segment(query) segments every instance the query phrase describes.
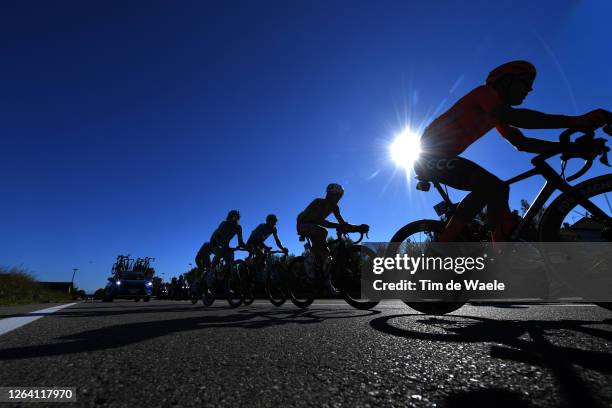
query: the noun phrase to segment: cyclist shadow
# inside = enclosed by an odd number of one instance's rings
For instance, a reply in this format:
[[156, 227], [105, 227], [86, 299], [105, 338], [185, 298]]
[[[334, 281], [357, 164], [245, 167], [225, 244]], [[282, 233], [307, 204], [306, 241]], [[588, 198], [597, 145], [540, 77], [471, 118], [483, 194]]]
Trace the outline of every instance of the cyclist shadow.
[[[0, 360], [15, 360], [81, 353], [86, 353], [122, 347], [165, 336], [183, 332], [195, 332], [203, 330], [231, 328], [254, 329], [284, 325], [309, 325], [322, 323], [323, 321], [344, 318], [349, 316], [329, 317], [316, 310], [281, 310], [277, 311], [244, 311], [226, 316], [208, 315], [176, 319], [145, 321], [117, 324], [64, 336], [54, 339], [52, 343], [0, 349]], [[368, 311], [352, 315], [352, 317], [361, 317], [375, 315], [377, 311]]]
[[[568, 320], [554, 321], [528, 320], [511, 320], [501, 321], [479, 317], [458, 315], [424, 318], [424, 315], [403, 314], [375, 318], [370, 323], [371, 327], [384, 333], [404, 338], [433, 341], [465, 343], [498, 343], [490, 347], [490, 357], [549, 368], [559, 384], [562, 395], [570, 406], [589, 407], [597, 407], [602, 406], [593, 395], [593, 391], [583, 380], [574, 367], [578, 366], [608, 375], [612, 373], [612, 355], [605, 352], [587, 350], [553, 344], [544, 336], [551, 331], [568, 330], [595, 337], [607, 341], [612, 341], [612, 332], [604, 329], [588, 327], [598, 325], [612, 325], [612, 318], [599, 321]], [[412, 322], [424, 325], [436, 331], [429, 333], [393, 325], [390, 320], [412, 317], [422, 318]]]

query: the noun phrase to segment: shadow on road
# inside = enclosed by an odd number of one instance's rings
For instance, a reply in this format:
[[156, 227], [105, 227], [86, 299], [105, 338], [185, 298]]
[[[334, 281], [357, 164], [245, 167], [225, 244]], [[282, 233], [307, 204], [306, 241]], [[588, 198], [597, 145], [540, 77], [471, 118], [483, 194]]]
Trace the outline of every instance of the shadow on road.
[[521, 393], [498, 388], [490, 388], [488, 389], [462, 392], [448, 396], [441, 405], [442, 408], [488, 408], [492, 407], [501, 408], [530, 408], [534, 406], [527, 401]]
[[[490, 357], [547, 367], [551, 370], [559, 385], [566, 404], [577, 407], [605, 407], [594, 397], [597, 391], [590, 388], [576, 371], [574, 365], [579, 366], [605, 374], [612, 374], [612, 355], [604, 352], [586, 350], [565, 346], [554, 345], [545, 336], [546, 332], [565, 330], [589, 335], [608, 341], [612, 340], [611, 331], [586, 326], [603, 325], [612, 325], [612, 318], [601, 321], [564, 320], [558, 321], [524, 320], [495, 320], [479, 317], [458, 315], [426, 318], [422, 315], [404, 314], [378, 317], [370, 321], [370, 327], [387, 334], [412, 339], [447, 342], [491, 342], [499, 344], [491, 346]], [[399, 320], [403, 318], [414, 319], [423, 326], [426, 330], [417, 330], [392, 324], [392, 320]], [[471, 407], [479, 405], [467, 404]]]
[[313, 309], [305, 310], [289, 310], [257, 311], [241, 310], [234, 314], [228, 316], [206, 315], [186, 318], [127, 323], [114, 325], [57, 338], [65, 342], [0, 349], [0, 360], [13, 360], [88, 352], [116, 348], [175, 333], [202, 330], [213, 328], [232, 328], [253, 329], [290, 324], [299, 325], [307, 325], [320, 323], [326, 320], [353, 318], [372, 316], [381, 313], [377, 311], [359, 311], [343, 310], [334, 311]]

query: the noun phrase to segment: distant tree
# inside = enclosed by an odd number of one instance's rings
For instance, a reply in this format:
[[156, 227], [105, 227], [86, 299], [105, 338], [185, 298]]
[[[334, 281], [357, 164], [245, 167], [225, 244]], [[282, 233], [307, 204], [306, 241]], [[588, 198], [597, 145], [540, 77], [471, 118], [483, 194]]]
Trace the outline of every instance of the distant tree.
[[102, 299], [104, 293], [104, 289], [102, 288], [98, 288], [94, 293], [94, 299], [98, 299], [96, 300]]

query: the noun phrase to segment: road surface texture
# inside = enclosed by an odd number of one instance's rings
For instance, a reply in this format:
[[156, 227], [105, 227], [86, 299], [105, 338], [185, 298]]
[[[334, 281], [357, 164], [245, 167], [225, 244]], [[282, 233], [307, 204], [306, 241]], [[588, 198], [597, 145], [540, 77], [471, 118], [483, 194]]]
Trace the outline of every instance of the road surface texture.
[[[78, 303], [0, 336], [0, 386], [56, 386], [77, 387], [77, 403], [53, 406], [228, 406], [337, 406], [496, 407], [612, 407], [612, 312], [590, 305], [466, 306], [451, 315], [433, 318], [419, 314], [398, 302], [383, 303], [374, 311], [356, 311], [340, 301], [320, 300], [307, 310], [298, 310], [291, 304], [276, 308], [262, 300], [249, 307], [230, 309], [220, 299], [211, 309], [185, 302], [159, 301], [136, 303], [127, 301]], [[17, 308], [15, 313], [0, 313], [0, 320], [21, 315]]]

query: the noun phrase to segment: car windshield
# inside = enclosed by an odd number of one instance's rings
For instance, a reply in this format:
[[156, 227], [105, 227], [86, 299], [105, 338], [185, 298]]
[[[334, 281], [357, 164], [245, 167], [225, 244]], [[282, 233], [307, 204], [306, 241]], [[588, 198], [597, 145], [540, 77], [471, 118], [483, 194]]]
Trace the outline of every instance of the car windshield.
[[140, 273], [124, 273], [122, 277], [122, 279], [129, 280], [144, 280], [144, 274]]

